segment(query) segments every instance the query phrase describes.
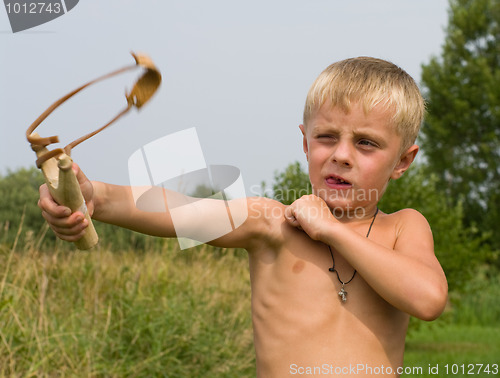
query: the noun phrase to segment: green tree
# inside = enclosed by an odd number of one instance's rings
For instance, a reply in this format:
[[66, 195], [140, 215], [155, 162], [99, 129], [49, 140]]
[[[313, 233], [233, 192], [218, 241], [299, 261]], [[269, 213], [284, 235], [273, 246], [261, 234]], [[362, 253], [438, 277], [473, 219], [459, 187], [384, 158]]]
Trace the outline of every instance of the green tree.
[[[496, 231], [500, 222], [500, 19], [500, 0], [450, 0], [449, 20], [446, 31], [447, 35], [440, 57], [433, 57], [428, 64], [422, 66], [422, 80], [423, 91], [428, 103], [428, 115], [422, 131], [422, 144], [424, 153], [427, 159], [427, 170], [437, 176], [440, 188], [444, 189], [448, 199], [455, 200], [463, 197], [464, 214], [469, 225], [477, 224], [482, 230]], [[495, 231], [492, 239], [493, 247], [500, 250], [500, 234]]]
[[297, 199], [312, 192], [311, 186], [308, 173], [302, 169], [300, 162], [296, 161], [287, 166], [284, 171], [280, 172], [279, 171], [275, 172], [272, 186], [273, 194], [273, 198], [281, 202], [286, 205], [293, 203]]
[[[22, 231], [39, 232], [45, 222], [37, 205], [39, 194], [38, 188], [43, 182], [43, 177], [40, 171], [34, 168], [28, 169], [23, 169], [13, 172], [8, 172], [6, 176], [0, 178], [0, 224], [2, 228], [4, 241], [12, 242], [17, 232], [18, 228], [22, 227]], [[24, 213], [23, 225], [20, 223]]]

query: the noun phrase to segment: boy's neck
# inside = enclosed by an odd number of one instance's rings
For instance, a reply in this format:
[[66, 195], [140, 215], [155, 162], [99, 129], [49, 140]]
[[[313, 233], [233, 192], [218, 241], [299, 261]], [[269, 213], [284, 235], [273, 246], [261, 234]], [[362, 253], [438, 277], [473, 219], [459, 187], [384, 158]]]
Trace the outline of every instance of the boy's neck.
[[358, 207], [350, 209], [340, 210], [332, 213], [338, 221], [342, 223], [354, 223], [363, 222], [372, 219], [377, 211], [378, 207], [376, 202], [375, 204], [371, 204], [365, 207]]

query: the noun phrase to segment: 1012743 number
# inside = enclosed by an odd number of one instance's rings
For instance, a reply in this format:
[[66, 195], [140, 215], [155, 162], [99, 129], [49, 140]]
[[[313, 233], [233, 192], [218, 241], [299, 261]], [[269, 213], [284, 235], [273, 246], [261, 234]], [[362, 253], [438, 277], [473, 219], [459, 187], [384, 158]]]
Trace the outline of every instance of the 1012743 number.
[[60, 3], [31, 2], [24, 3], [12, 2], [14, 3], [9, 2], [5, 4], [8, 13], [11, 14], [42, 14], [40, 13], [58, 14], [63, 12], [63, 10]]
[[498, 375], [499, 369], [499, 364], [492, 364], [470, 363], [468, 364], [448, 364], [444, 365], [445, 371], [448, 376], [450, 374], [455, 375], [459, 374], [464, 375], [480, 375], [482, 376], [491, 374], [492, 375]]

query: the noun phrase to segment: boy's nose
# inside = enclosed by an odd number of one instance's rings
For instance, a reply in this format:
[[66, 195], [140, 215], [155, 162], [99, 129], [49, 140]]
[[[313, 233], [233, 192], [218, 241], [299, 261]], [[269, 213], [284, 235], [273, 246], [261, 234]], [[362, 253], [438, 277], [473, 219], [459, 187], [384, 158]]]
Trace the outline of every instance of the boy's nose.
[[352, 156], [351, 149], [348, 143], [343, 142], [339, 142], [335, 147], [335, 148], [332, 155], [332, 161], [338, 164], [343, 166], [348, 167], [352, 166]]

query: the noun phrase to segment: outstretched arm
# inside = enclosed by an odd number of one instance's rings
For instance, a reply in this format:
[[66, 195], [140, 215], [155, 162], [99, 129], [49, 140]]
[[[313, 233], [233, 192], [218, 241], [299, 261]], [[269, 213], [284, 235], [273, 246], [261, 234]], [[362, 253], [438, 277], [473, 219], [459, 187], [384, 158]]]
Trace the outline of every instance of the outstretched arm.
[[400, 211], [400, 220], [397, 231], [397, 238], [393, 249], [385, 247], [359, 234], [335, 218], [324, 201], [315, 195], [302, 197], [286, 209], [285, 218], [293, 226], [302, 228], [313, 239], [321, 241], [335, 248], [363, 277], [366, 282], [383, 298], [397, 308], [413, 316], [426, 320], [432, 320], [438, 317], [444, 309], [447, 299], [447, 282], [443, 271], [435, 256], [431, 230], [425, 218], [418, 211], [408, 210]]
[[[265, 206], [273, 206], [271, 200], [263, 198], [245, 198], [228, 201], [209, 199], [197, 199], [156, 187], [148, 189], [136, 204], [137, 191], [141, 189], [96, 182], [90, 182], [76, 164], [73, 168], [81, 187], [89, 212], [94, 219], [150, 235], [164, 237], [176, 237], [180, 229], [183, 236], [218, 246], [251, 248], [252, 244], [270, 238], [273, 231], [268, 226], [269, 221], [266, 216]], [[88, 225], [81, 212], [72, 213], [69, 209], [54, 202], [46, 186], [41, 185], [39, 205], [45, 218], [58, 237], [67, 241], [75, 241], [82, 237]]]

